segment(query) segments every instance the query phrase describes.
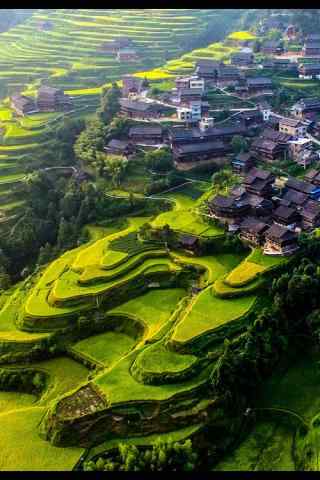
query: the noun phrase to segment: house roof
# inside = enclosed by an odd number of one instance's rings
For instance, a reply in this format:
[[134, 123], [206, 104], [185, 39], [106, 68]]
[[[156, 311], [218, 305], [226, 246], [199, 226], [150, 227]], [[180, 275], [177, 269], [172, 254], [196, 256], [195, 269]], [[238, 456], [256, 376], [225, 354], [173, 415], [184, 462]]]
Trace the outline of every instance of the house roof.
[[181, 235], [180, 240], [180, 242], [184, 245], [189, 246], [193, 246], [198, 243], [198, 238], [195, 236], [184, 234], [186, 235]]
[[294, 208], [283, 205], [278, 206], [273, 213], [274, 216], [279, 218], [289, 220], [290, 218], [291, 217], [296, 214], [296, 209]]
[[248, 173], [246, 180], [247, 182], [247, 178], [257, 178], [263, 180], [274, 181], [275, 177], [270, 171], [268, 171], [256, 168], [257, 167], [252, 167]]
[[32, 98], [18, 94], [16, 94], [11, 97], [11, 101], [17, 106], [21, 108], [22, 108], [30, 104], [34, 104], [34, 100]]
[[127, 148], [128, 144], [128, 142], [123, 140], [116, 139], [112, 139], [108, 144], [107, 147], [119, 150], [124, 150]]
[[218, 140], [216, 141], [198, 143], [194, 143], [179, 145], [175, 147], [178, 153], [182, 154], [195, 153], [199, 153], [203, 152], [216, 151], [224, 150], [226, 147], [223, 142], [222, 142]]
[[308, 107], [319, 106], [320, 108], [320, 98], [318, 97], [311, 97], [309, 98], [303, 98], [298, 101], [294, 106], [296, 107], [297, 106]]
[[49, 86], [45, 85], [43, 85], [39, 88], [38, 93], [38, 95], [46, 94], [47, 95], [54, 95], [58, 94], [63, 93], [63, 90]]
[[252, 153], [250, 152], [239, 153], [235, 158], [236, 161], [246, 163], [251, 160], [253, 159]]
[[272, 85], [272, 81], [270, 78], [260, 77], [254, 77], [252, 78], [248, 78], [247, 81], [247, 85], [250, 86], [269, 85], [271, 86]]
[[282, 125], [291, 127], [296, 128], [298, 128], [302, 126], [303, 124], [300, 120], [291, 118], [284, 117], [286, 118], [281, 118], [279, 124]]
[[[320, 180], [320, 171], [319, 171], [315, 169], [311, 169], [304, 177], [306, 181], [310, 181], [312, 183], [313, 180], [319, 179]], [[317, 178], [318, 176], [319, 178]]]
[[268, 226], [265, 222], [261, 221], [254, 217], [247, 217], [240, 225], [240, 230], [249, 231], [250, 233], [259, 234], [263, 233], [268, 227]]
[[289, 240], [297, 238], [297, 234], [284, 227], [274, 223], [266, 232], [265, 236], [269, 239], [274, 240], [284, 241], [285, 240]]
[[256, 149], [264, 151], [271, 152], [271, 153], [279, 147], [279, 144], [270, 140], [269, 140], [262, 138], [257, 138], [252, 144], [252, 148], [256, 148]]
[[[121, 106], [130, 109], [140, 111], [146, 111], [151, 110], [155, 108], [155, 104], [146, 102], [129, 100], [129, 99], [122, 98], [119, 102]], [[159, 105], [156, 106], [159, 107]]]
[[291, 203], [296, 205], [299, 206], [303, 205], [308, 199], [308, 195], [302, 192], [296, 191], [297, 190], [288, 189], [286, 193], [283, 195], [282, 199], [291, 204]]
[[136, 135], [162, 135], [163, 130], [161, 125], [151, 126], [147, 125], [145, 126], [134, 126], [129, 129], [129, 136]]
[[307, 194], [310, 194], [316, 187], [310, 183], [303, 181], [293, 177], [291, 177], [287, 180], [286, 184], [287, 188], [291, 188]]
[[271, 128], [267, 128], [262, 131], [260, 137], [265, 139], [270, 140], [277, 143], [287, 143], [292, 137], [292, 135], [291, 135], [277, 131]]
[[179, 93], [181, 97], [182, 96], [189, 96], [197, 95], [202, 96], [203, 94], [203, 90], [200, 88], [182, 88]]
[[252, 194], [248, 194], [247, 193], [246, 198], [250, 206], [254, 208], [260, 208], [258, 207], [267, 208], [269, 207], [272, 208], [272, 203], [270, 200], [263, 198], [258, 195]]
[[174, 128], [169, 129], [169, 136], [171, 137], [172, 141], [179, 140], [191, 140], [193, 137], [193, 131], [190, 129], [186, 129], [178, 127], [178, 128], [172, 127]]

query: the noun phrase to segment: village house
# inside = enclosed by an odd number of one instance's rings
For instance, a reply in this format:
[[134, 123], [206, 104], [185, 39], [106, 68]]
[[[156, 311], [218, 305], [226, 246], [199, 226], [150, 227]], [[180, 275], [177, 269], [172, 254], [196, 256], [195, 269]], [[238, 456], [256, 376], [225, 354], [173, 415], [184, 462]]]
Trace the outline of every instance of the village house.
[[273, 70], [278, 71], [289, 71], [292, 73], [297, 73], [298, 71], [298, 63], [289, 59], [283, 58], [275, 58], [271, 61], [273, 62], [273, 67], [272, 65]]
[[320, 173], [319, 171], [315, 169], [312, 169], [308, 171], [304, 177], [305, 181], [309, 182], [315, 185], [316, 186], [320, 186]]
[[280, 159], [284, 157], [286, 149], [279, 143], [274, 141], [259, 137], [252, 143], [251, 147], [251, 151], [255, 154], [258, 159], [268, 162], [272, 162]]
[[279, 132], [294, 136], [295, 137], [303, 137], [306, 135], [307, 131], [307, 127], [302, 121], [298, 119], [288, 118], [281, 118], [279, 122]]
[[270, 140], [281, 145], [287, 148], [288, 142], [292, 139], [292, 135], [286, 133], [280, 132], [274, 129], [270, 128], [266, 128], [261, 132], [260, 137], [267, 140]]
[[[312, 159], [316, 159], [317, 155], [313, 151], [313, 144], [311, 140], [307, 138], [297, 138], [299, 139], [289, 141], [289, 157], [294, 161], [300, 164], [303, 160], [312, 162]], [[305, 155], [309, 153], [309, 156]]]
[[298, 179], [294, 177], [289, 177], [287, 181], [286, 182], [286, 187], [306, 194], [312, 199], [318, 199], [320, 196], [320, 188], [315, 186], [311, 183], [301, 180]]
[[122, 77], [122, 96], [127, 97], [131, 96], [129, 95], [131, 94], [138, 95], [149, 86], [149, 81], [145, 78], [136, 77], [131, 75], [125, 75], [123, 76]]
[[44, 112], [50, 112], [59, 111], [70, 110], [73, 106], [71, 98], [67, 95], [66, 95], [62, 89], [60, 89], [48, 86], [43, 85], [38, 89], [37, 102], [37, 106], [39, 111]]
[[263, 117], [263, 121], [266, 122], [268, 121], [272, 112], [272, 111], [271, 107], [269, 103], [265, 101], [264, 101], [260, 103], [259, 102], [258, 107], [261, 112]]
[[217, 85], [220, 86], [227, 86], [236, 85], [240, 78], [241, 78], [240, 75], [239, 70], [235, 67], [231, 65], [220, 64], [217, 71]]
[[198, 143], [177, 144], [173, 146], [173, 154], [176, 166], [179, 167], [178, 165], [192, 162], [205, 161], [213, 159], [217, 157], [222, 157], [229, 153], [231, 149], [228, 145], [224, 144], [220, 139], [215, 141], [209, 141]]
[[218, 140], [222, 140], [227, 143], [229, 143], [235, 135], [245, 135], [247, 132], [245, 128], [242, 124], [229, 125], [218, 127], [208, 127], [202, 122], [199, 123], [200, 127], [195, 127], [188, 129], [178, 128], [176, 127], [169, 129], [169, 141], [172, 146], [176, 144], [198, 143]]
[[243, 201], [242, 199], [235, 195], [224, 196], [220, 195], [216, 195], [213, 199], [208, 202], [209, 211], [211, 216], [218, 219], [221, 223], [226, 224], [240, 224], [244, 218], [246, 214], [248, 214], [250, 207], [246, 200]]
[[278, 224], [285, 226], [295, 227], [296, 223], [300, 220], [300, 216], [298, 211], [293, 207], [288, 207], [284, 205], [279, 205], [274, 211], [272, 216], [275, 223]]
[[195, 72], [196, 76], [204, 80], [206, 85], [210, 85], [215, 83], [216, 82], [218, 67], [219, 69], [219, 64], [215, 63], [217, 64], [211, 65], [198, 65], [195, 70]]
[[248, 128], [252, 128], [259, 127], [263, 122], [263, 116], [262, 112], [258, 109], [254, 110], [248, 111], [244, 111], [240, 112], [238, 116], [237, 115], [238, 120], [242, 121], [245, 127]]
[[266, 41], [262, 46], [261, 51], [263, 54], [270, 55], [278, 55], [282, 53], [283, 53], [283, 47], [281, 43], [282, 42], [272, 40], [270, 41]]
[[241, 175], [247, 173], [255, 164], [255, 159], [251, 152], [247, 152], [249, 153], [241, 153], [236, 156], [232, 161], [231, 163], [233, 172]]
[[13, 95], [10, 99], [10, 102], [11, 108], [15, 111], [17, 115], [22, 116], [24, 116], [33, 113], [37, 111], [37, 108], [34, 100], [30, 97], [25, 96], [20, 94], [15, 94], [17, 95]]
[[248, 52], [240, 51], [241, 52], [237, 52], [232, 55], [231, 56], [231, 64], [236, 66], [245, 67], [249, 66], [253, 64], [254, 57], [252, 52]]
[[286, 190], [280, 201], [280, 205], [286, 205], [286, 206], [295, 208], [300, 211], [303, 206], [307, 202], [309, 198], [307, 194], [290, 189], [286, 189]]
[[299, 73], [299, 78], [310, 80], [308, 79], [320, 79], [320, 63], [315, 63], [313, 64], [303, 64], [299, 65], [298, 71]]
[[200, 254], [200, 250], [201, 250], [200, 246], [199, 237], [188, 234], [184, 234], [180, 236], [179, 241], [179, 245], [184, 249], [193, 254]]
[[136, 49], [135, 48], [127, 47], [126, 48], [122, 48], [119, 50], [118, 51], [116, 55], [116, 59], [120, 62], [127, 62], [138, 61], [140, 57]]
[[319, 56], [320, 54], [320, 41], [312, 40], [307, 40], [304, 45], [302, 49], [302, 51], [303, 55], [307, 57], [314, 56]]
[[253, 245], [256, 246], [262, 245], [264, 240], [264, 234], [268, 228], [268, 225], [264, 222], [254, 217], [248, 217], [242, 221], [240, 225], [240, 236], [239, 234], [240, 239]]
[[124, 140], [116, 139], [112, 139], [107, 145], [104, 149], [107, 152], [112, 154], [121, 155], [127, 157], [131, 155], [135, 152], [135, 146], [130, 142]]
[[312, 98], [307, 98], [301, 99], [296, 103], [292, 106], [291, 110], [293, 115], [299, 118], [303, 119], [307, 113], [316, 113], [320, 112], [320, 98], [316, 97]]
[[161, 125], [140, 125], [136, 126], [130, 127], [128, 135], [130, 140], [135, 143], [154, 144], [161, 144], [163, 141], [163, 129]]
[[164, 108], [162, 105], [154, 103], [148, 102], [138, 101], [134, 101], [127, 99], [122, 98], [119, 102], [120, 104], [120, 110], [121, 114], [126, 116], [130, 118], [137, 118], [144, 119], [159, 118], [163, 114]]
[[301, 213], [301, 225], [302, 229], [307, 230], [311, 230], [320, 226], [320, 203], [316, 201], [309, 200], [305, 206], [303, 208], [300, 213]]
[[272, 81], [270, 78], [260, 77], [248, 77], [246, 81], [248, 92], [250, 95], [258, 93], [267, 92], [271, 92], [273, 87]]
[[200, 88], [186, 88], [178, 90], [177, 94], [177, 98], [179, 105], [184, 106], [189, 106], [190, 101], [191, 102], [201, 102], [201, 101], [204, 97], [204, 93], [202, 89]]
[[201, 120], [202, 114], [202, 103], [201, 101], [199, 102], [191, 102], [189, 103], [189, 107], [177, 107], [177, 115], [178, 119], [187, 123], [193, 123], [197, 122]]
[[199, 76], [190, 76], [188, 77], [178, 77], [175, 81], [177, 91], [178, 90], [193, 89], [202, 90], [203, 93], [205, 89], [205, 82], [204, 78], [200, 78]]
[[247, 193], [248, 193], [264, 197], [271, 197], [273, 190], [273, 184], [275, 180], [275, 176], [271, 172], [260, 169], [253, 167], [246, 176], [244, 180], [244, 187]]
[[105, 53], [113, 54], [117, 54], [120, 49], [128, 48], [133, 47], [134, 44], [132, 39], [131, 39], [127, 37], [123, 37], [117, 39], [106, 42], [104, 42], [101, 46], [101, 50]]
[[297, 239], [298, 241], [298, 235], [291, 230], [283, 226], [277, 224], [273, 224], [265, 233], [264, 253], [272, 255], [289, 255], [295, 252], [298, 248]]

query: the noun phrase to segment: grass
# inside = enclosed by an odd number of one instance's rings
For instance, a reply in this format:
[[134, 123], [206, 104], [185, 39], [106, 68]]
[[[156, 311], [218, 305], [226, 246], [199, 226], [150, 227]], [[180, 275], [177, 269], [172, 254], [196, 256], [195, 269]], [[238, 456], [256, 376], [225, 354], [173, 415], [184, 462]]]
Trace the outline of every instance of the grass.
[[104, 333], [92, 336], [84, 340], [78, 342], [72, 347], [75, 351], [90, 357], [93, 359], [103, 363], [109, 368], [115, 363], [124, 355], [132, 349], [135, 344], [135, 341], [127, 335], [117, 332], [106, 332]]
[[170, 373], [176, 374], [184, 371], [191, 367], [198, 359], [193, 355], [182, 355], [167, 349], [163, 342], [158, 342], [144, 349], [137, 357], [135, 364], [138, 369], [142, 370], [146, 373], [157, 374], [162, 374], [164, 375]]
[[295, 470], [294, 461], [292, 457], [293, 439], [293, 431], [287, 426], [280, 423], [269, 421], [258, 421], [253, 430], [240, 445], [231, 453], [226, 455], [217, 465], [214, 469], [216, 471], [291, 471]]
[[33, 395], [25, 393], [8, 391], [0, 391], [0, 414], [6, 412], [19, 409], [28, 407], [32, 405], [36, 401], [36, 397]]
[[213, 296], [210, 288], [207, 288], [198, 295], [191, 309], [186, 311], [186, 314], [181, 320], [175, 328], [171, 337], [171, 341], [182, 343], [186, 343], [191, 341], [195, 338], [213, 331], [218, 328], [240, 318], [248, 312], [252, 307], [256, 298], [253, 294], [245, 297], [225, 300]]
[[175, 310], [179, 302], [186, 294], [185, 290], [178, 288], [173, 289], [154, 289], [115, 308], [109, 311], [110, 314], [122, 314], [138, 318], [145, 326], [146, 330], [144, 336], [146, 338], [150, 338], [156, 334], [166, 323]]
[[30, 407], [22, 409], [16, 410], [1, 414], [1, 419], [0, 452], [0, 471], [10, 471], [14, 470], [23, 471], [48, 471], [53, 470], [58, 471], [71, 470], [85, 449], [78, 447], [64, 448], [54, 447], [48, 442], [40, 438], [38, 434], [38, 425], [45, 412], [45, 408], [37, 407]]
[[251, 282], [260, 274], [265, 271], [265, 267], [262, 266], [255, 263], [249, 261], [245, 260], [233, 270], [228, 275], [225, 280], [226, 284], [232, 287], [237, 287], [246, 285]]
[[100, 374], [94, 380], [94, 384], [98, 386], [99, 390], [105, 395], [110, 405], [123, 404], [127, 402], [140, 401], [166, 401], [181, 393], [191, 392], [198, 387], [204, 382], [206, 377], [205, 372], [201, 375], [188, 381], [175, 384], [164, 384], [160, 386], [146, 385], [137, 382], [130, 374], [130, 367], [134, 358], [133, 353], [123, 359], [112, 369], [106, 373]]

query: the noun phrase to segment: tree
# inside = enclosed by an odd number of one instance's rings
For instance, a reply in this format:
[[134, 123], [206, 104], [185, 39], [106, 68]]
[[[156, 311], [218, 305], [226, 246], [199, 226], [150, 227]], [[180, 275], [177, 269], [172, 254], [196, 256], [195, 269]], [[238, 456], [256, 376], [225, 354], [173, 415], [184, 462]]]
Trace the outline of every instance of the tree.
[[163, 172], [172, 169], [173, 165], [173, 159], [172, 154], [169, 148], [165, 147], [154, 151], [150, 151], [145, 154], [145, 159], [148, 166], [151, 169]]
[[102, 93], [100, 104], [100, 108], [97, 113], [100, 120], [107, 124], [111, 122], [114, 117], [120, 109], [120, 105], [119, 100], [121, 96], [121, 90], [114, 81], [111, 88], [105, 92]]
[[37, 263], [40, 265], [43, 265], [47, 263], [51, 260], [53, 255], [52, 246], [47, 242], [44, 247], [40, 247], [40, 249]]
[[98, 119], [90, 121], [87, 125], [85, 130], [81, 132], [75, 143], [74, 147], [74, 151], [77, 158], [87, 165], [90, 165], [96, 161], [97, 152], [102, 152], [105, 141], [106, 132], [106, 128], [102, 121]]
[[105, 164], [103, 170], [104, 174], [110, 177], [114, 186], [116, 187], [120, 186], [121, 180], [125, 171], [126, 171], [128, 165], [128, 161], [126, 158], [116, 155], [108, 155], [105, 159]]
[[231, 144], [232, 149], [235, 154], [239, 154], [239, 153], [247, 151], [248, 147], [247, 141], [246, 140], [243, 136], [239, 135], [235, 135], [232, 139]]
[[222, 190], [226, 190], [234, 181], [234, 176], [230, 170], [226, 169], [223, 169], [219, 171], [214, 173], [211, 178], [213, 185], [218, 193], [220, 191]]

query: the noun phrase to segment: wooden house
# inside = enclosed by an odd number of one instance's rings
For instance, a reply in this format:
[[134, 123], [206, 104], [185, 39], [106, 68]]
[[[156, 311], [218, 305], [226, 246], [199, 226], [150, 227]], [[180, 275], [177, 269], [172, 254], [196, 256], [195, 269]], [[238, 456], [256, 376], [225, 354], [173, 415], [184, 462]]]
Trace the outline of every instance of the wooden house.
[[298, 248], [297, 239], [298, 241], [298, 235], [294, 232], [283, 226], [277, 224], [273, 224], [265, 233], [264, 253], [272, 255], [289, 255], [295, 252]]
[[179, 245], [184, 249], [192, 253], [200, 254], [200, 245], [199, 238], [193, 235], [187, 234], [185, 234], [180, 236], [179, 241]]
[[283, 202], [289, 207], [292, 207], [297, 209], [301, 209], [303, 206], [308, 200], [308, 195], [302, 192], [301, 192], [288, 188], [282, 197]]
[[135, 118], [146, 119], [159, 118], [163, 114], [164, 108], [162, 105], [155, 103], [139, 101], [134, 101], [127, 99], [121, 98], [119, 104], [120, 102], [120, 110], [121, 114], [126, 116], [130, 118]]
[[139, 54], [135, 48], [129, 47], [131, 48], [127, 47], [126, 48], [122, 48], [117, 52], [116, 59], [120, 62], [131, 62], [138, 61], [140, 57]]
[[282, 42], [272, 40], [271, 41], [267, 41], [263, 44], [261, 48], [261, 52], [267, 55], [278, 55], [282, 53], [283, 53], [283, 47], [281, 43]]
[[136, 77], [131, 75], [126, 75], [122, 76], [122, 96], [127, 97], [131, 94], [137, 94], [139, 95], [144, 89], [148, 88], [149, 84], [148, 80], [145, 78]]
[[254, 57], [252, 52], [247, 52], [239, 51], [241, 52], [237, 52], [232, 55], [231, 56], [231, 63], [232, 65], [244, 67], [252, 65]]
[[244, 187], [248, 193], [264, 197], [268, 197], [272, 195], [273, 188], [273, 184], [275, 180], [275, 176], [271, 172], [260, 169], [253, 167], [246, 176], [244, 180]]
[[117, 139], [113, 139], [107, 144], [108, 145], [104, 148], [106, 152], [119, 155], [123, 155], [123, 156], [127, 157], [134, 153], [135, 151], [135, 146], [130, 142], [123, 140]]
[[320, 186], [320, 174], [319, 170], [313, 169], [311, 169], [304, 177], [305, 181], [309, 182], [315, 185], [316, 186]]
[[139, 143], [152, 143], [156, 144], [162, 143], [163, 139], [163, 129], [161, 125], [137, 125], [139, 126], [134, 126], [129, 129], [129, 135], [128, 133], [129, 138], [132, 142]]
[[247, 153], [241, 153], [239, 154], [233, 159], [231, 163], [233, 172], [239, 174], [244, 174], [248, 172], [255, 164], [255, 158], [250, 151]]
[[286, 226], [293, 225], [297, 223], [299, 221], [300, 217], [299, 213], [296, 208], [292, 207], [288, 207], [284, 205], [279, 205], [274, 211], [272, 216], [275, 223]]
[[38, 89], [37, 102], [37, 106], [39, 111], [44, 112], [49, 112], [69, 110], [72, 109], [73, 104], [71, 99], [68, 95], [64, 94], [64, 90], [48, 86], [43, 85]]
[[284, 149], [282, 145], [278, 143], [271, 140], [268, 140], [260, 137], [253, 142], [251, 146], [251, 151], [259, 158], [267, 162], [272, 162], [281, 158], [283, 158], [284, 154]]
[[225, 155], [231, 151], [230, 147], [219, 140], [214, 141], [210, 141], [182, 144], [175, 144], [173, 148], [173, 153], [174, 159], [176, 164], [183, 163], [193, 162], [206, 160], [210, 160], [217, 157], [221, 157]]
[[[312, 98], [305, 98], [301, 99], [296, 103], [295, 103], [291, 109], [293, 115], [294, 115], [299, 118], [303, 119], [307, 113], [319, 113], [320, 111], [320, 98], [318, 97], [314, 97]], [[320, 74], [320, 69], [319, 72]]]
[[301, 218], [302, 228], [306, 230], [312, 229], [316, 228], [320, 226], [320, 206], [319, 202], [313, 201], [312, 200], [307, 202], [301, 211]]
[[210, 215], [214, 218], [218, 219], [223, 223], [240, 223], [247, 214], [249, 213], [250, 207], [247, 201], [242, 199], [235, 195], [224, 196], [220, 195], [217, 195], [208, 203]]
[[248, 217], [242, 221], [240, 225], [240, 233], [239, 237], [246, 242], [255, 246], [263, 245], [264, 239], [264, 234], [268, 228], [268, 225], [264, 222], [254, 217]]
[[260, 93], [267, 91], [271, 91], [273, 87], [272, 81], [270, 78], [262, 77], [248, 77], [246, 81], [247, 86], [249, 94], [253, 94]]
[[13, 95], [10, 99], [10, 102], [11, 108], [15, 111], [18, 116], [24, 116], [35, 112], [37, 109], [35, 101], [30, 97], [25, 96], [20, 94], [15, 94], [17, 95]]

